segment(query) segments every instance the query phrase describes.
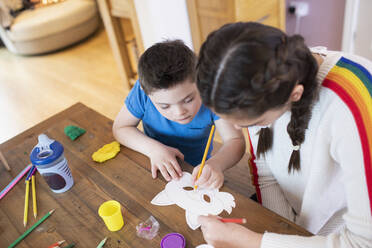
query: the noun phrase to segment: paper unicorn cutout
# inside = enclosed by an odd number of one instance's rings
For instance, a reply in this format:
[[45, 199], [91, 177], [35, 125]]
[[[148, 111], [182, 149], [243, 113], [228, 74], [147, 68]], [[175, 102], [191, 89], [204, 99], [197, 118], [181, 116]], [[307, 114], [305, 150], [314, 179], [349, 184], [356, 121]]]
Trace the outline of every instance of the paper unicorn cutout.
[[178, 180], [173, 180], [167, 183], [164, 190], [155, 196], [151, 202], [152, 204], [162, 206], [172, 205], [175, 204], [184, 209], [185, 209], [186, 221], [189, 227], [194, 230], [198, 228], [200, 225], [197, 220], [199, 215], [206, 215], [210, 214], [214, 215], [218, 215], [224, 210], [230, 214], [234, 206], [235, 208], [235, 201], [233, 196], [229, 193], [221, 192], [217, 189], [204, 189], [200, 187], [196, 190], [193, 189], [191, 173], [183, 172], [183, 176]]

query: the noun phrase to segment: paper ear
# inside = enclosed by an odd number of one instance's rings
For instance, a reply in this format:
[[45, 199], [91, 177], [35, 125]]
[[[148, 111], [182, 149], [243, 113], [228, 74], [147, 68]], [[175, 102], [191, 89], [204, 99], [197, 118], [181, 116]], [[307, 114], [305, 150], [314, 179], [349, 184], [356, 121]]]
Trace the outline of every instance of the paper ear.
[[188, 225], [192, 230], [196, 230], [196, 229], [201, 226], [200, 225], [197, 220], [197, 219], [199, 215], [192, 213], [186, 210], [185, 212], [186, 214], [186, 221]]
[[219, 196], [222, 200], [224, 208], [225, 209], [227, 213], [231, 214], [232, 210], [233, 207], [234, 209], [236, 205], [235, 202], [234, 198], [230, 193], [222, 192], [218, 192]]
[[176, 203], [170, 198], [168, 196], [165, 191], [166, 190], [164, 190], [159, 193], [152, 199], [151, 203], [155, 205], [162, 206], [172, 205]]

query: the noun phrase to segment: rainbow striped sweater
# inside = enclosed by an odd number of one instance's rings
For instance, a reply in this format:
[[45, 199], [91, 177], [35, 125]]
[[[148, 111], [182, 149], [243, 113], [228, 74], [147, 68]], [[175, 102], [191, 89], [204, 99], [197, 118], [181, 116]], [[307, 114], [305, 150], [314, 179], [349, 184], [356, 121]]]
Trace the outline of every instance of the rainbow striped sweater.
[[305, 136], [305, 141], [301, 146], [301, 171], [292, 174], [288, 174], [287, 168], [292, 149], [291, 141], [287, 133], [286, 128], [291, 116], [290, 111], [284, 114], [272, 124], [274, 138], [272, 149], [262, 158], [255, 158], [258, 137], [257, 132], [259, 128], [253, 127], [248, 129], [253, 156], [250, 161], [253, 183], [256, 188], [258, 198], [264, 206], [293, 221], [302, 226], [316, 235], [312, 237], [303, 237], [265, 232], [261, 245], [262, 248], [321, 247], [372, 247], [372, 113], [372, 62], [354, 55], [349, 55], [331, 51], [325, 52], [326, 56], [318, 72], [317, 79], [321, 86], [319, 94], [319, 100], [315, 103], [308, 129]]

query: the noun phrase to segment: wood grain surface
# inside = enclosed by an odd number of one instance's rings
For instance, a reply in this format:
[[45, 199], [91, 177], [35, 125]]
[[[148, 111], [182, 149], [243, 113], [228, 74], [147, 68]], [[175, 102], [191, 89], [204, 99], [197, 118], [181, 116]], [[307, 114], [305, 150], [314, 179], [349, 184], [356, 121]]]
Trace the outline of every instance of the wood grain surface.
[[[150, 203], [154, 196], [165, 188], [166, 181], [161, 177], [154, 180], [151, 176], [149, 160], [143, 155], [122, 146], [119, 154], [113, 159], [101, 164], [94, 162], [91, 158], [92, 153], [104, 145], [113, 141], [111, 120], [80, 103], [78, 103], [0, 145], [0, 149], [7, 158], [12, 169], [9, 173], [4, 167], [0, 165], [0, 189], [4, 188], [29, 162], [29, 155], [32, 149], [37, 144], [37, 135], [44, 133], [63, 144], [65, 150], [65, 154], [75, 182], [74, 186], [67, 192], [60, 194], [53, 193], [40, 175], [36, 174], [36, 183], [38, 210], [38, 218], [34, 219], [29, 213], [28, 228], [51, 209], [56, 209], [53, 215], [26, 237], [17, 247], [45, 247], [59, 240], [65, 240], [69, 243], [75, 242], [77, 247], [95, 247], [105, 236], [110, 237], [104, 247], [160, 247], [161, 238], [168, 233], [175, 232], [181, 233], [186, 239], [187, 247], [194, 247], [204, 242], [200, 228], [194, 231], [189, 228], [186, 223], [184, 210], [175, 205], [167, 206], [155, 206]], [[257, 232], [271, 231], [282, 233], [305, 235], [311, 235], [307, 231], [270, 211], [264, 208], [241, 193], [241, 189], [234, 190], [242, 178], [232, 178], [237, 173], [230, 173], [221, 191], [229, 192], [235, 196], [236, 206], [229, 217], [236, 218], [245, 217], [247, 221], [246, 226]], [[23, 207], [25, 186], [22, 179], [0, 202], [0, 247], [6, 247], [26, 230], [23, 226]], [[108, 231], [97, 212], [99, 207], [104, 201], [113, 199], [120, 202], [125, 224], [121, 231], [113, 232]], [[152, 240], [146, 240], [136, 236], [136, 225], [146, 220], [150, 215], [154, 216], [160, 224], [159, 234]], [[72, 141], [64, 134], [63, 130], [66, 125], [76, 125], [88, 131], [76, 140]], [[185, 171], [191, 171], [192, 167], [182, 162]], [[28, 211], [32, 214], [32, 203]], [[221, 216], [227, 216], [225, 212]]]

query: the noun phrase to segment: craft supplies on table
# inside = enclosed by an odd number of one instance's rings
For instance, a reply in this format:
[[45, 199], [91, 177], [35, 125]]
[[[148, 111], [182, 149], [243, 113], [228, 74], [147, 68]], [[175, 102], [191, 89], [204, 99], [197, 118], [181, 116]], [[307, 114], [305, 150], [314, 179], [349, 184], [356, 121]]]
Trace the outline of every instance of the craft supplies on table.
[[180, 248], [184, 248], [186, 245], [186, 241], [183, 235], [179, 233], [169, 233], [162, 238], [160, 246], [162, 247], [160, 248], [173, 248], [175, 247]]
[[137, 232], [136, 233], [138, 237], [144, 238], [150, 240], [154, 238], [158, 233], [160, 225], [158, 221], [152, 216], [150, 216], [146, 221], [139, 224], [136, 227]]
[[36, 180], [34, 175], [31, 176], [32, 184], [32, 190], [33, 210], [34, 216], [36, 219], [37, 215], [37, 207], [36, 192], [35, 180]]
[[36, 195], [35, 180], [35, 176], [32, 174], [36, 172], [36, 168], [34, 165], [30, 170], [27, 177], [26, 178], [25, 182], [26, 186], [25, 191], [25, 195], [24, 214], [24, 226], [26, 227], [28, 220], [28, 214], [29, 196], [30, 180], [31, 178], [32, 192], [32, 196], [33, 210], [34, 216], [36, 219], [37, 213]]
[[23, 223], [26, 228], [28, 216], [28, 209], [29, 193], [29, 180], [26, 180], [25, 196], [24, 213], [24, 218]]
[[50, 248], [60, 248], [60, 245], [66, 241], [64, 240], [60, 240], [62, 241], [59, 241], [47, 247]]
[[18, 238], [10, 245], [9, 244], [8, 248], [12, 248], [14, 247], [21, 241], [29, 234], [38, 226], [48, 218], [55, 210], [54, 209], [50, 211], [43, 217], [31, 227], [27, 230]]
[[222, 221], [220, 222], [229, 223], [235, 223], [240, 224], [244, 224], [248, 221], [244, 218], [222, 218], [218, 220]]
[[123, 218], [121, 211], [121, 206], [119, 202], [112, 200], [104, 202], [104, 203], [100, 206], [98, 211], [99, 215], [104, 221], [104, 222], [109, 230], [113, 232], [119, 230], [123, 227], [124, 223]]
[[92, 154], [92, 159], [97, 162], [101, 163], [113, 158], [120, 152], [120, 143], [116, 141], [110, 143], [105, 145]]
[[64, 127], [64, 133], [73, 141], [79, 137], [86, 132], [86, 130], [76, 126], [71, 125]]
[[24, 168], [7, 186], [0, 192], [0, 199], [2, 199], [19, 181], [30, 169], [33, 166], [30, 164]]
[[106, 237], [98, 244], [97, 248], [102, 248], [106, 242], [107, 241], [107, 237]]
[[[198, 180], [200, 176], [201, 176], [203, 168], [205, 164], [206, 159], [209, 149], [212, 139], [215, 127], [215, 125], [212, 125], [209, 136], [207, 144], [205, 148], [205, 149], [202, 160], [198, 173], [197, 178]], [[196, 184], [194, 187], [195, 191], [196, 190], [198, 186]]]

